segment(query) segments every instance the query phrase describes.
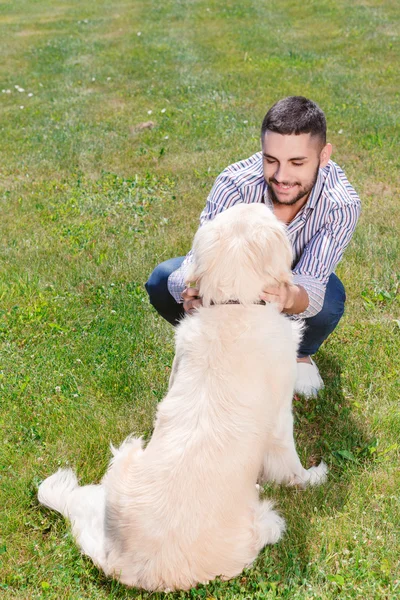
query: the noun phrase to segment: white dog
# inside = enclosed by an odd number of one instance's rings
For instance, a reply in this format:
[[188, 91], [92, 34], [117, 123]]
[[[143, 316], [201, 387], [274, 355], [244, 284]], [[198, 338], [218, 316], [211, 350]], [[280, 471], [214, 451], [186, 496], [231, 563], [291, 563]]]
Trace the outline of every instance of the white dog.
[[270, 501], [260, 501], [256, 484], [259, 479], [301, 485], [322, 483], [327, 475], [324, 463], [305, 471], [300, 462], [294, 445], [291, 406], [296, 370], [296, 351], [299, 340], [299, 328], [270, 304], [261, 305], [258, 298], [264, 287], [290, 281], [291, 251], [283, 226], [265, 205], [238, 205], [217, 216], [197, 232], [194, 243], [194, 261], [187, 281], [196, 281], [204, 305], [183, 319], [176, 332], [176, 353], [168, 393], [158, 408], [154, 432], [145, 449], [140, 439], [129, 437], [115, 453], [107, 472], [100, 485], [80, 487], [72, 470], [60, 470], [40, 484], [38, 497], [41, 503], [60, 512], [71, 520], [73, 533], [82, 550], [105, 572], [127, 585], [153, 590], [187, 589], [218, 577], [232, 578], [252, 563], [263, 546], [277, 542], [285, 529], [284, 520], [274, 511]]

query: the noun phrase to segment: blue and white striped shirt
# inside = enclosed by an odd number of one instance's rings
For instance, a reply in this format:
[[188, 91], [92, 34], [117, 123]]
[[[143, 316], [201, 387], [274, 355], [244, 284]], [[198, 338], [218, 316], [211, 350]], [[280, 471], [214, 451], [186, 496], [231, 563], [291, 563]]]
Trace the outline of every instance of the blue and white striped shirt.
[[[348, 181], [342, 169], [333, 161], [329, 161], [328, 165], [319, 171], [318, 178], [306, 203], [287, 227], [287, 232], [293, 248], [294, 258], [292, 269], [294, 283], [303, 286], [309, 297], [309, 307], [298, 316], [305, 318], [312, 317], [320, 311], [323, 305], [327, 281], [341, 259], [345, 249], [350, 241], [360, 213], [360, 199]], [[238, 203], [264, 202], [273, 209], [268, 193], [268, 186], [263, 176], [262, 153], [258, 152], [247, 159], [228, 166], [217, 178], [207, 200], [207, 204], [200, 217], [200, 224], [212, 219], [220, 212]], [[185, 275], [186, 267], [192, 259], [190, 251], [180, 268], [169, 275], [168, 290], [177, 302], [182, 302], [181, 294], [185, 287]]]

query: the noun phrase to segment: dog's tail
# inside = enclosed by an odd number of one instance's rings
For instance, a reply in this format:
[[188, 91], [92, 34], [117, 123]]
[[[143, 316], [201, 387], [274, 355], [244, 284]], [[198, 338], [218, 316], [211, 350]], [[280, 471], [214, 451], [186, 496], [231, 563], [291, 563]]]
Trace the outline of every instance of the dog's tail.
[[62, 514], [64, 517], [69, 518], [70, 516], [68, 509], [70, 494], [79, 487], [78, 481], [74, 472], [70, 469], [59, 469], [56, 473], [45, 479], [40, 485], [38, 489], [38, 501], [45, 506]]
[[41, 504], [60, 513], [71, 521], [73, 534], [83, 553], [91, 557], [98, 566], [106, 570], [105, 533], [104, 523], [105, 519], [105, 492], [103, 484], [95, 485], [79, 486], [76, 476], [71, 469], [59, 469], [56, 473], [44, 480], [40, 485], [38, 491], [38, 499]]

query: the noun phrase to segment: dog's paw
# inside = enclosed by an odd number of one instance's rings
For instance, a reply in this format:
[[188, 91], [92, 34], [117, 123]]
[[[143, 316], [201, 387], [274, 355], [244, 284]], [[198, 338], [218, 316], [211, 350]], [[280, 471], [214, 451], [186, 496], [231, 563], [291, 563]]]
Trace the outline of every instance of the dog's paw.
[[288, 484], [289, 487], [296, 487], [304, 489], [308, 486], [317, 486], [322, 484], [326, 482], [327, 477], [328, 469], [325, 463], [321, 462], [318, 466], [314, 466], [308, 469], [309, 470], [304, 470], [302, 475], [297, 474], [292, 477]]
[[320, 485], [326, 482], [328, 470], [327, 465], [322, 461], [318, 466], [314, 466], [307, 470], [307, 473], [309, 477], [305, 485], [316, 486]]

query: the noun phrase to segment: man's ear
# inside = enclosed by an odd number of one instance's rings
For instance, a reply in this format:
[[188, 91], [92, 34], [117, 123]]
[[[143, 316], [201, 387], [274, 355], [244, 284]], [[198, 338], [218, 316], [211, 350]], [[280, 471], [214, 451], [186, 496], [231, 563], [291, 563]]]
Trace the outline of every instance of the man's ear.
[[332, 144], [328, 143], [323, 147], [323, 148], [320, 154], [320, 163], [319, 168], [324, 168], [328, 163], [330, 159], [332, 153], [333, 147], [332, 149]]

